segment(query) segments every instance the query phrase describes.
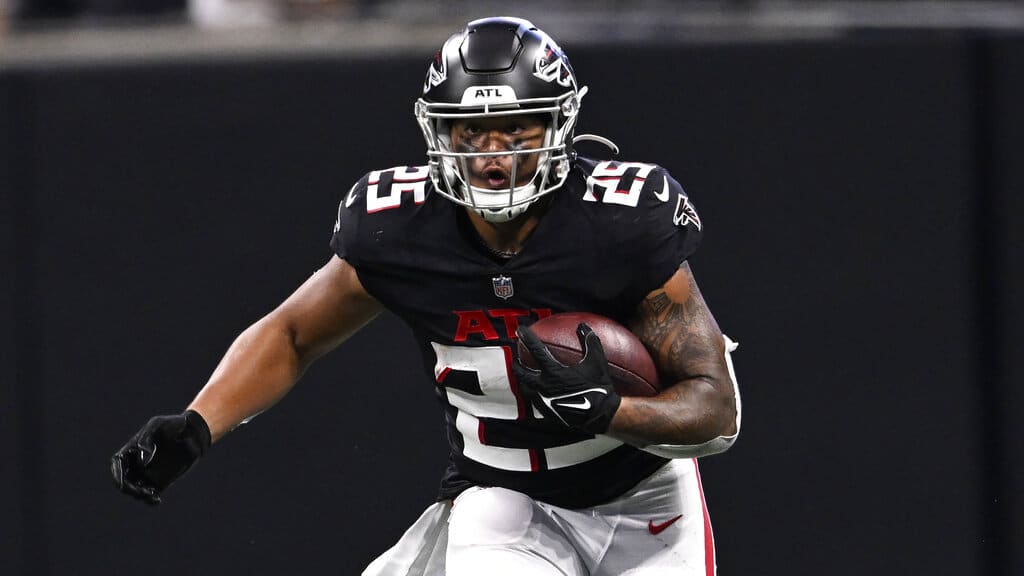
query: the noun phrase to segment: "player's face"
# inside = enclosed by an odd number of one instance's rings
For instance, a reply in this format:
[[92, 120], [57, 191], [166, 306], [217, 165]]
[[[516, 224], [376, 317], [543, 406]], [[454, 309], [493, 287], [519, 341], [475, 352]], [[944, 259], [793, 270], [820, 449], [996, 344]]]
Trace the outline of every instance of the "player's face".
[[[455, 120], [451, 128], [452, 151], [465, 153], [486, 152], [504, 152], [535, 149], [543, 145], [546, 127], [544, 117], [523, 115]], [[478, 156], [467, 159], [470, 183], [474, 187], [496, 189], [510, 188], [512, 174], [513, 154], [500, 154], [495, 156]], [[516, 164], [515, 173], [516, 179], [515, 186], [526, 185], [534, 175], [538, 164], [538, 154], [521, 154], [514, 156]]]

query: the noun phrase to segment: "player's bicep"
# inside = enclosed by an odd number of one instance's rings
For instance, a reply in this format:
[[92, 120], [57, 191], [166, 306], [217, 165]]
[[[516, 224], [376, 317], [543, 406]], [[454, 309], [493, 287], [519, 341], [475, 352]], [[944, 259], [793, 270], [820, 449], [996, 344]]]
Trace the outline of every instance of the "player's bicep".
[[335, 256], [308, 279], [271, 314], [286, 327], [301, 361], [306, 364], [338, 345], [365, 325], [383, 310], [383, 306], [364, 289], [354, 268], [343, 259]]
[[724, 339], [717, 323], [705, 303], [688, 265], [685, 261], [670, 279], [661, 287], [648, 294], [641, 304], [630, 327], [650, 351], [665, 386], [684, 380], [703, 377], [715, 384], [728, 375], [724, 363]]

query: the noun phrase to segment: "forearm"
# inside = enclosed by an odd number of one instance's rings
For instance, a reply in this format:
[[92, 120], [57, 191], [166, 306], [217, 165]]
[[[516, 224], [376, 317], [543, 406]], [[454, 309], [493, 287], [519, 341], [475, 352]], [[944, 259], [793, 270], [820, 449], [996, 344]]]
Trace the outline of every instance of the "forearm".
[[245, 420], [271, 407], [291, 389], [304, 369], [295, 345], [291, 332], [271, 315], [262, 319], [245, 330], [232, 344], [207, 383], [189, 406], [206, 420], [214, 442]]
[[742, 405], [731, 354], [739, 345], [723, 335], [722, 364], [705, 364], [701, 375], [685, 379], [666, 389], [654, 397], [638, 397], [624, 398], [610, 425], [608, 434], [654, 454], [670, 458], [701, 457], [723, 452], [733, 444], [739, 433], [741, 425]]
[[733, 398], [719, 393], [720, 389], [705, 378], [694, 378], [675, 384], [655, 397], [624, 397], [611, 423], [607, 434], [630, 444], [640, 447], [656, 444], [697, 445], [721, 436], [728, 436], [736, 433], [736, 406]]

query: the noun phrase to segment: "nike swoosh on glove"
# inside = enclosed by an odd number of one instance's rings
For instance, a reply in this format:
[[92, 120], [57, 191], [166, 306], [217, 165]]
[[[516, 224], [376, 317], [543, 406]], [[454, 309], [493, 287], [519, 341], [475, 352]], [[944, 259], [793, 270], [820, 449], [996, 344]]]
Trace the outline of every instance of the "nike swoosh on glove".
[[172, 483], [186, 472], [207, 450], [211, 443], [210, 431], [204, 419], [197, 412], [191, 410], [179, 415], [154, 417], [120, 449], [111, 458], [111, 471], [115, 485], [124, 493], [153, 505], [161, 503], [160, 494]]
[[579, 323], [577, 330], [584, 356], [577, 365], [567, 366], [555, 359], [547, 347], [528, 327], [522, 326], [517, 330], [517, 336], [535, 360], [539, 369], [532, 369], [518, 361], [513, 363], [513, 371], [517, 378], [521, 393], [546, 417], [556, 419], [568, 427], [594, 434], [605, 433], [622, 400], [614, 389], [603, 347], [597, 334], [585, 323]]

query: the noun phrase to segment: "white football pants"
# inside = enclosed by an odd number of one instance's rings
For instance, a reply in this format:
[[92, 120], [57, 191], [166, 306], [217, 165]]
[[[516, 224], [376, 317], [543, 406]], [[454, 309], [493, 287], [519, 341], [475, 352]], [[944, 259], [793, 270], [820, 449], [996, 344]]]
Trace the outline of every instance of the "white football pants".
[[397, 544], [369, 565], [362, 576], [480, 576], [558, 575], [563, 576], [653, 576], [657, 575], [716, 576], [713, 536], [700, 482], [696, 460], [673, 460], [621, 497], [597, 506], [581, 509], [567, 509], [532, 500], [523, 494], [508, 489], [474, 487], [462, 493], [453, 501], [438, 502], [427, 509]]

